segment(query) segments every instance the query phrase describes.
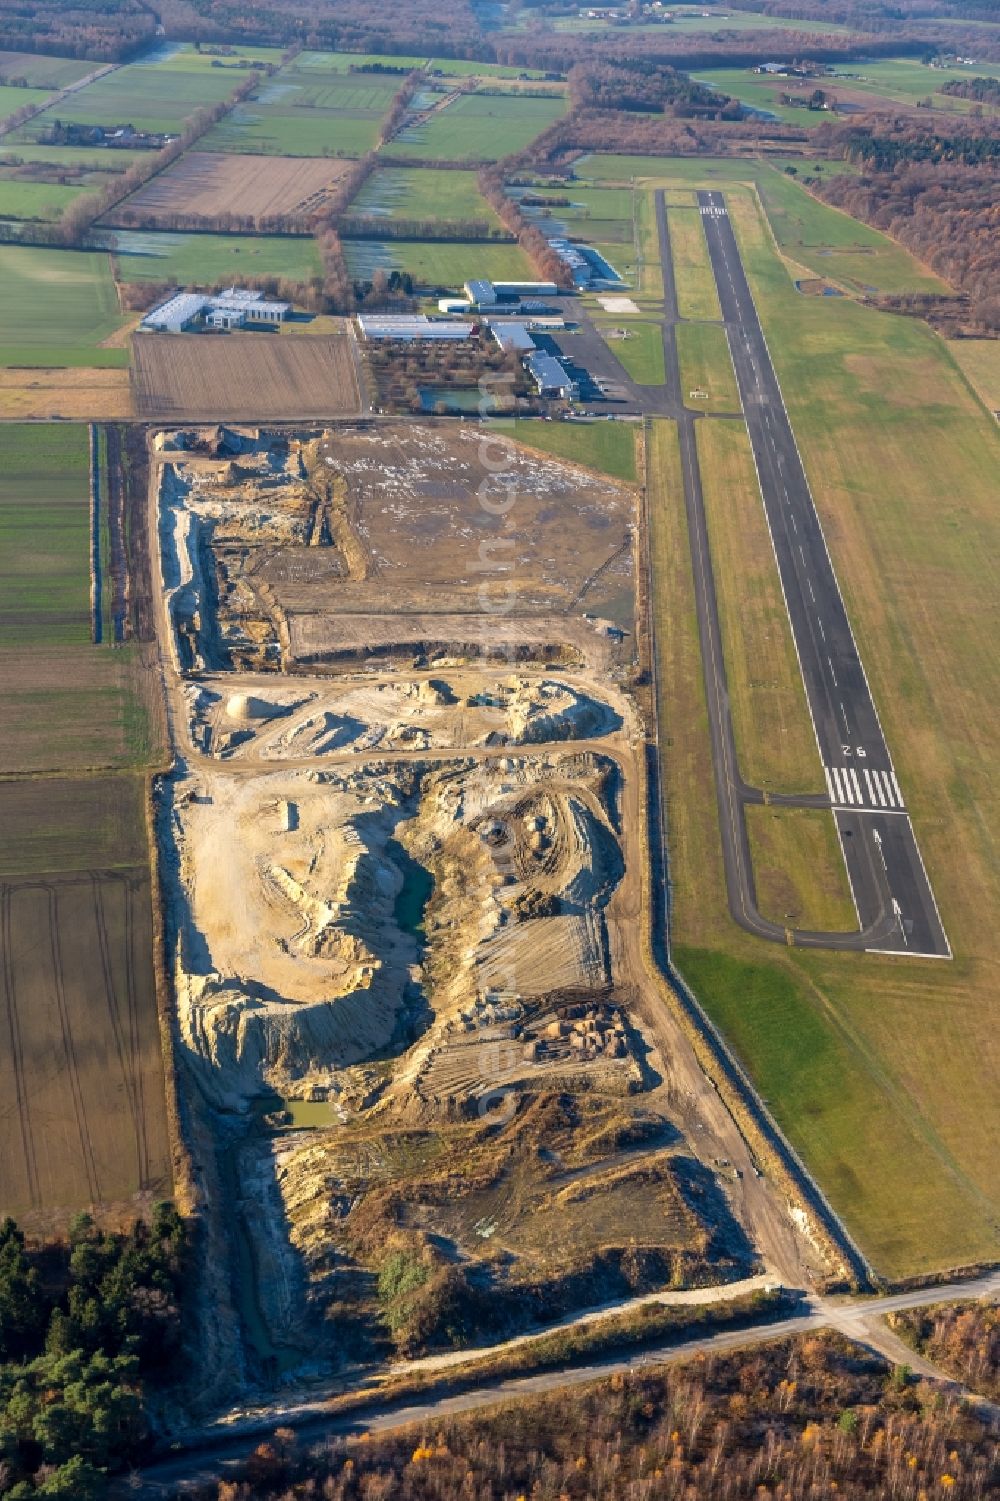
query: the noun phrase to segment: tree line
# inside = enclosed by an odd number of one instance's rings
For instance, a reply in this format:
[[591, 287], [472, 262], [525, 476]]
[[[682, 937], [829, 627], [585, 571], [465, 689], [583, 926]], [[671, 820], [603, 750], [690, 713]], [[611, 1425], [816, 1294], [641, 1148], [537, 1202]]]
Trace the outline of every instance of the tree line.
[[105, 1475], [137, 1462], [148, 1443], [147, 1390], [170, 1376], [181, 1345], [180, 1293], [188, 1254], [185, 1226], [171, 1204], [158, 1205], [149, 1224], [138, 1220], [127, 1233], [101, 1232], [88, 1215], [79, 1216], [71, 1226], [68, 1243], [29, 1250], [22, 1232], [10, 1218], [0, 1224], [0, 1493], [14, 1501], [29, 1501], [36, 1496], [68, 1501], [97, 1501], [106, 1491]]
[[523, 1496], [538, 1501], [688, 1501], [688, 1497], [735, 1501], [819, 1501], [927, 1501], [932, 1498], [978, 1501], [994, 1492], [997, 1481], [996, 1443], [985, 1425], [955, 1400], [914, 1382], [904, 1367], [891, 1372], [878, 1356], [836, 1334], [821, 1334], [774, 1341], [753, 1349], [693, 1358], [667, 1371], [612, 1376], [592, 1386], [510, 1403], [485, 1415], [441, 1416], [400, 1431], [367, 1435], [363, 1445], [334, 1440], [314, 1452], [297, 1448], [294, 1433], [281, 1429], [247, 1461], [242, 1477], [203, 1488], [197, 1501], [382, 1501], [512, 1501]]

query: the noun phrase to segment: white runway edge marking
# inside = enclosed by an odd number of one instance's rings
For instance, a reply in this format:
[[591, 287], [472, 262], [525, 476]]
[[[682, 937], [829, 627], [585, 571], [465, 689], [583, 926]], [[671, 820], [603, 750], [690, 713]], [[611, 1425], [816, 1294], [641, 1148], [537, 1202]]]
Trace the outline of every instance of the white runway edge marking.
[[872, 811], [888, 810], [903, 811], [905, 806], [896, 779], [892, 773], [861, 767], [864, 784], [863, 788], [857, 769], [853, 767], [823, 767], [831, 802], [834, 807], [862, 808]]

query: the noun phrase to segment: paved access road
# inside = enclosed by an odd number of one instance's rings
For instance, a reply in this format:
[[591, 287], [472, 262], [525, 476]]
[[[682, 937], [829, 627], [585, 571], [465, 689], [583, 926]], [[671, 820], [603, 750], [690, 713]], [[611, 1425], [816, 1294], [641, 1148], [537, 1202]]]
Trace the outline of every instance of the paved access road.
[[[783, 590], [827, 786], [828, 797], [777, 798], [773, 801], [833, 807], [858, 917], [857, 934], [795, 934], [795, 941], [813, 945], [946, 958], [950, 950], [857, 648], [745, 273], [722, 193], [699, 192], [698, 199]], [[739, 920], [762, 936], [784, 939], [784, 931], [757, 914], [742, 805], [761, 796], [741, 782], [736, 764], [716, 618], [709, 633], [706, 672], [717, 771], [731, 905]], [[707, 551], [698, 568], [698, 531], [704, 532], [703, 515], [692, 530], [700, 611], [718, 616]], [[682, 429], [681, 441], [689, 510], [703, 511], [693, 437]], [[665, 210], [659, 194], [658, 209], [665, 269], [670, 258]], [[672, 284], [667, 289], [667, 321], [677, 321]]]

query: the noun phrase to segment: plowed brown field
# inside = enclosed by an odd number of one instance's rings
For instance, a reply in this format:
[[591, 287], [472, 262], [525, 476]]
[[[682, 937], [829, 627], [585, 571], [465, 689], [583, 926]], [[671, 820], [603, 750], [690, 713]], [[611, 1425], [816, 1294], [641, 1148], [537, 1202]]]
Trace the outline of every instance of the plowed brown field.
[[144, 185], [118, 209], [111, 222], [133, 223], [137, 212], [148, 225], [174, 214], [199, 215], [214, 218], [227, 213], [259, 219], [277, 215], [307, 218], [322, 209], [335, 182], [344, 174], [350, 164], [323, 158], [266, 157], [250, 155], [196, 152], [183, 156], [176, 164]]
[[263, 334], [195, 335], [143, 334], [134, 338], [133, 381], [136, 409], [139, 417], [174, 421], [323, 419], [358, 414], [360, 403], [350, 335], [346, 330], [335, 336], [298, 337]]

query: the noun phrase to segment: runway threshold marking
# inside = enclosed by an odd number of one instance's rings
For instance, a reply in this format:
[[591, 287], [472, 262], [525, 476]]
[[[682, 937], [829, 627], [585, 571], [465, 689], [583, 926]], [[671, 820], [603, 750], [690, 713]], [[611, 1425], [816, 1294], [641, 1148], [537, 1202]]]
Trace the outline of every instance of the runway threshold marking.
[[861, 768], [861, 774], [864, 780], [863, 788], [856, 767], [824, 766], [824, 772], [831, 803], [836, 808], [848, 808], [874, 812], [885, 811], [904, 812], [905, 805], [894, 774], [878, 769]]

